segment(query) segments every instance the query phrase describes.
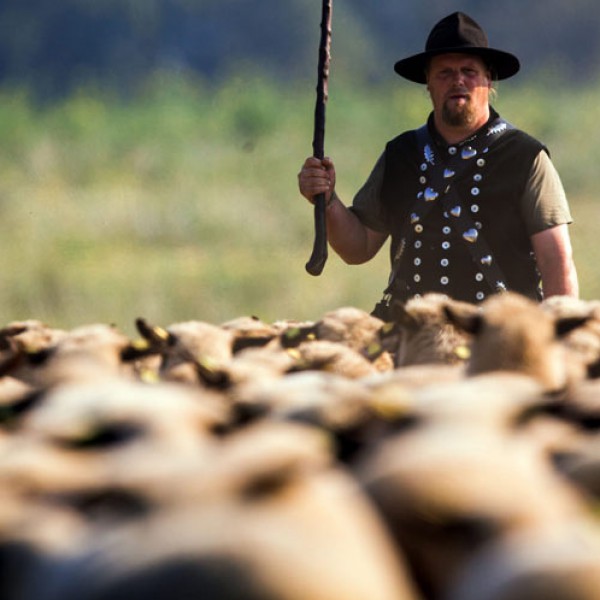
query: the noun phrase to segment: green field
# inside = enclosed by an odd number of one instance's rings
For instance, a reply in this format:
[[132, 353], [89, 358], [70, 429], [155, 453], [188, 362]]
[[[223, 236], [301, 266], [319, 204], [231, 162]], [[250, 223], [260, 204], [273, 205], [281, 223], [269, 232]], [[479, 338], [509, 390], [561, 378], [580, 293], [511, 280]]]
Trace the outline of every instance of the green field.
[[[121, 100], [104, 91], [88, 89], [53, 105], [37, 106], [24, 91], [0, 90], [0, 214], [2, 218], [1, 253], [0, 322], [34, 318], [65, 329], [92, 322], [113, 323], [130, 333], [138, 315], [163, 325], [192, 318], [218, 323], [242, 315], [255, 315], [266, 321], [317, 318], [327, 310], [347, 304], [370, 310], [382, 291], [387, 275], [387, 247], [370, 264], [351, 268], [332, 253], [321, 277], [311, 277], [303, 269], [312, 247], [312, 209], [297, 193], [296, 174], [311, 149], [314, 91], [312, 85], [281, 88], [257, 78], [235, 79], [216, 88], [185, 78], [162, 73], [134, 98]], [[600, 85], [565, 92], [548, 81], [525, 88], [504, 84], [494, 105], [506, 118], [546, 142], [562, 176], [576, 221], [572, 230], [583, 298], [600, 298], [599, 249], [595, 184], [600, 170], [595, 162], [600, 153], [600, 125], [596, 117]], [[423, 88], [396, 82], [388, 89], [357, 90], [331, 82], [327, 116], [326, 152], [336, 160], [339, 193], [347, 203], [369, 172], [385, 141], [403, 129], [420, 125], [430, 106]]]

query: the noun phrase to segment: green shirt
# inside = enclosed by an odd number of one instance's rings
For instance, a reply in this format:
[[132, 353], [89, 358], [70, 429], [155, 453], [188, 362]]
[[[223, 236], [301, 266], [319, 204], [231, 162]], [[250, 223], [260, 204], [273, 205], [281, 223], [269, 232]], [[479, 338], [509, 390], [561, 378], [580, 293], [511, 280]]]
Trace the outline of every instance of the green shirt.
[[[533, 163], [525, 189], [520, 201], [521, 211], [526, 228], [530, 235], [558, 225], [571, 223], [572, 219], [565, 192], [558, 173], [548, 155], [545, 151], [541, 151]], [[390, 234], [390, 228], [388, 220], [383, 216], [380, 194], [385, 170], [385, 154], [382, 154], [377, 161], [369, 177], [355, 196], [352, 205], [352, 209], [357, 215], [363, 224], [376, 231]]]

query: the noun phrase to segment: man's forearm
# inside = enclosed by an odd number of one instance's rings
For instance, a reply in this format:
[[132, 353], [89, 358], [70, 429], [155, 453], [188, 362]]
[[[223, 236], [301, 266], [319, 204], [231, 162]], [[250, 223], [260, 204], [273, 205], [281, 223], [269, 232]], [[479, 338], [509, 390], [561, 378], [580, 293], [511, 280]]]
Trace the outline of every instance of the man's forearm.
[[548, 297], [558, 295], [563, 295], [579, 297], [579, 289], [577, 273], [574, 265], [572, 261], [568, 261], [565, 265], [555, 266], [552, 269], [542, 270], [542, 282], [544, 297]]
[[545, 297], [560, 295], [579, 296], [578, 276], [573, 258], [573, 254], [567, 225], [559, 225], [536, 234], [532, 236], [532, 242], [542, 280], [543, 291]]
[[328, 238], [330, 245], [339, 256], [348, 264], [361, 264], [371, 259], [381, 247], [386, 236], [373, 232], [360, 222], [356, 215], [347, 208], [334, 193], [326, 212]]

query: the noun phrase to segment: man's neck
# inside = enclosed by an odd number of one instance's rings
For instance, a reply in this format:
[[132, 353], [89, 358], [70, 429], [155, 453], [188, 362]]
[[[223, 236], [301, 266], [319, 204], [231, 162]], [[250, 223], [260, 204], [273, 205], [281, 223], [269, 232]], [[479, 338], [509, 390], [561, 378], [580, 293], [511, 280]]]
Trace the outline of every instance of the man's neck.
[[434, 120], [437, 131], [449, 145], [457, 144], [471, 137], [482, 127], [487, 123], [490, 117], [489, 107], [481, 117], [481, 118], [469, 125], [457, 126], [450, 125], [444, 122], [440, 115], [434, 114]]

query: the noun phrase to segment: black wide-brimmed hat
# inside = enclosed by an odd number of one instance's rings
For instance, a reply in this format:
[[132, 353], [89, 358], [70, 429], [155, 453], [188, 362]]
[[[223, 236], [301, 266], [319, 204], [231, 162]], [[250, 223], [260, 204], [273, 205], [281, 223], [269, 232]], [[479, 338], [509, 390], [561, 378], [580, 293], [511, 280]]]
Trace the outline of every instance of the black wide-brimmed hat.
[[520, 67], [518, 58], [510, 53], [489, 47], [486, 33], [473, 19], [461, 12], [455, 12], [438, 22], [431, 31], [426, 42], [425, 51], [401, 60], [395, 63], [394, 69], [401, 76], [416, 83], [426, 83], [425, 71], [429, 61], [433, 56], [450, 53], [460, 53], [478, 55], [491, 69], [493, 78], [499, 80], [506, 79], [517, 73]]

